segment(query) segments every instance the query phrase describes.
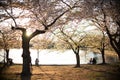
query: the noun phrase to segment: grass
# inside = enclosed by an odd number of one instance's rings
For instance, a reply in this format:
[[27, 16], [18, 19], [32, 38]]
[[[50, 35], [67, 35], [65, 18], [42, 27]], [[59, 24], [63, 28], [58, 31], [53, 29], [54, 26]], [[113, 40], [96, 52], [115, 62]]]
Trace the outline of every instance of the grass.
[[79, 68], [72, 68], [75, 67], [71, 65], [71, 66], [66, 65], [62, 66], [54, 66], [56, 65], [52, 66], [32, 66], [32, 76], [27, 77], [28, 79], [21, 77], [20, 74], [22, 69], [22, 65], [13, 65], [4, 69], [0, 74], [0, 80], [120, 80], [120, 71], [119, 73], [118, 68], [120, 64], [120, 63], [116, 63], [114, 64], [98, 65], [81, 65], [81, 67]]

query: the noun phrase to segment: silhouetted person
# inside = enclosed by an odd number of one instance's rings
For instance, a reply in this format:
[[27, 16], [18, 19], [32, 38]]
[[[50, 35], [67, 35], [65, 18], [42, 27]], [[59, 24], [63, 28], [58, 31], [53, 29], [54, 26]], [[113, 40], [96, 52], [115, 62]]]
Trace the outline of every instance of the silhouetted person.
[[93, 58], [93, 64], [96, 64], [96, 60], [97, 59]]
[[90, 58], [89, 64], [93, 64], [93, 58]]
[[38, 58], [36, 58], [35, 63], [36, 67], [37, 66], [39, 65], [39, 61]]
[[10, 58], [8, 58], [8, 65], [12, 65], [13, 64], [13, 60]]

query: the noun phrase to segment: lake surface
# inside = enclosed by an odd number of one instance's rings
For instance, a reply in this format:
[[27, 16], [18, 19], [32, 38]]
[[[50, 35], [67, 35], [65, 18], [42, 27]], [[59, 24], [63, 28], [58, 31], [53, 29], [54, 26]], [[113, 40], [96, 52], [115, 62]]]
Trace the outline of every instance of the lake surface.
[[[47, 49], [43, 50], [39, 50], [39, 51], [34, 49], [30, 49], [31, 54], [32, 64], [35, 64], [35, 59], [38, 58], [39, 60], [39, 64], [46, 65], [67, 65], [76, 64], [76, 59], [75, 55], [72, 50], [64, 50], [66, 51], [60, 50], [53, 50], [55, 49], [51, 50]], [[86, 51], [80, 50], [80, 54], [79, 52], [80, 58], [80, 64], [85, 64], [89, 63], [90, 58], [92, 58], [96, 57], [97, 61], [97, 63], [101, 63], [102, 61], [102, 59], [101, 54], [96, 54], [92, 52], [89, 51], [88, 53], [88, 50], [86, 54]], [[22, 59], [21, 55], [22, 53], [22, 49], [10, 49], [9, 56], [9, 58], [12, 58], [14, 63], [18, 64], [22, 64]], [[4, 57], [3, 59], [4, 54], [4, 50], [0, 50], [0, 62], [3, 61]]]

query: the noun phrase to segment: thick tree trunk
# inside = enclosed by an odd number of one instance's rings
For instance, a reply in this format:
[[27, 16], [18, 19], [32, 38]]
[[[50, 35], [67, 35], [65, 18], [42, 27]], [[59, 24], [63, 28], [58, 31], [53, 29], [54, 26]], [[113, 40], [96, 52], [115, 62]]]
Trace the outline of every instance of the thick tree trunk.
[[74, 67], [80, 67], [80, 58], [79, 53], [76, 53], [76, 66]]
[[30, 69], [31, 65], [31, 61], [30, 52], [27, 50], [23, 50], [23, 56], [22, 54], [23, 60], [23, 64], [22, 71], [22, 75], [31, 75], [31, 70]]
[[22, 45], [23, 51], [23, 55], [22, 53], [23, 60], [22, 73], [20, 74], [27, 76], [31, 75], [32, 74], [31, 71], [31, 60], [29, 48], [29, 39], [28, 39], [25, 37], [23, 37]]
[[[30, 53], [29, 49], [30, 45], [29, 44], [31, 39], [36, 36], [36, 35], [45, 33], [47, 31], [43, 30], [37, 30], [35, 31], [29, 36], [26, 35], [27, 31], [25, 28], [17, 27], [12, 27], [13, 31], [14, 29], [22, 31], [22, 47], [23, 51], [22, 56], [23, 60], [22, 71], [21, 73], [22, 77], [25, 76], [30, 76], [32, 74], [31, 71], [31, 64], [32, 66], [31, 61]], [[62, 16], [62, 15], [61, 14], [61, 16]]]

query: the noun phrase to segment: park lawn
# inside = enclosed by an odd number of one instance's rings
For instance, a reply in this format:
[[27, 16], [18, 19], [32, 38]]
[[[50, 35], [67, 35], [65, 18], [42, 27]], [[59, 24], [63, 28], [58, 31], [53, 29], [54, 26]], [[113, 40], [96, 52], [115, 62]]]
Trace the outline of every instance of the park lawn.
[[[98, 65], [91, 65], [85, 64], [80, 66], [82, 67], [78, 68], [74, 68], [74, 66], [72, 65], [65, 65], [61, 66], [57, 65], [45, 66], [46, 65], [38, 66], [32, 66], [32, 74], [30, 78], [29, 76], [29, 80], [120, 80], [120, 73], [118, 66], [120, 66], [120, 63], [116, 63], [114, 64]], [[9, 67], [8, 67], [1, 72], [0, 75], [0, 80], [21, 80], [21, 78], [20, 74], [22, 69], [22, 65], [13, 65]], [[23, 79], [26, 80], [28, 79]]]

